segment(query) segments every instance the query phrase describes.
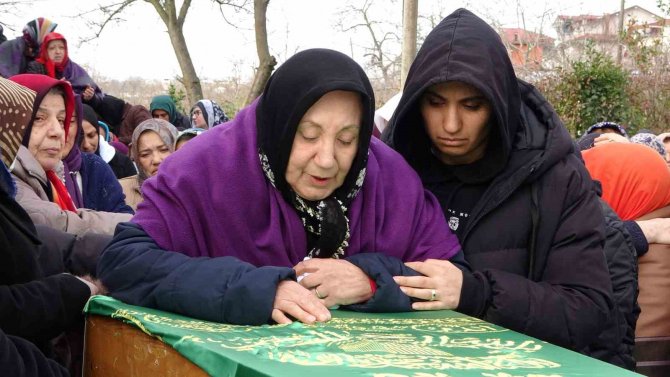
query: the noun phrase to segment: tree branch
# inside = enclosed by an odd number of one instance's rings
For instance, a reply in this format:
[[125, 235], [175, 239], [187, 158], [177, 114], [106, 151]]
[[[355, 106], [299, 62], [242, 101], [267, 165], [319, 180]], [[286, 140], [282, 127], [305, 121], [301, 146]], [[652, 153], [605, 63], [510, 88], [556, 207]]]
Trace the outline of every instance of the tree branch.
[[102, 33], [108, 24], [113, 21], [118, 21], [122, 20], [118, 15], [122, 13], [125, 9], [135, 2], [137, 0], [123, 0], [123, 1], [93, 9], [74, 16], [78, 18], [85, 15], [100, 11], [105, 17], [102, 22], [90, 22], [87, 24], [98, 28], [97, 32], [91, 37], [82, 39], [81, 43], [86, 43], [98, 38]]
[[186, 16], [188, 11], [191, 4], [191, 0], [184, 0], [180, 9], [179, 14], [177, 20], [177, 22], [180, 28], [183, 27]]

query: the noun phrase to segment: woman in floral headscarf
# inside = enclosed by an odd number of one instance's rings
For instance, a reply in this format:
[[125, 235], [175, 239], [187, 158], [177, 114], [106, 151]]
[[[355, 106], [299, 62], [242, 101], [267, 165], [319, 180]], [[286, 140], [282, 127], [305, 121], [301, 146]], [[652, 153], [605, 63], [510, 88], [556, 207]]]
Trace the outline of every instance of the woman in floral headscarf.
[[7, 78], [18, 74], [25, 73], [29, 62], [38, 56], [41, 45], [45, 36], [55, 30], [57, 24], [46, 18], [40, 17], [29, 22], [24, 26], [22, 36], [13, 39], [0, 44], [0, 76]]
[[197, 102], [191, 109], [191, 123], [193, 128], [200, 128], [206, 130], [212, 128], [229, 120], [222, 108], [215, 102], [211, 100], [204, 99]]
[[[53, 79], [43, 75], [26, 74], [14, 76], [10, 80], [36, 91], [36, 97], [25, 100], [26, 110], [17, 112], [7, 112], [7, 118], [3, 134], [12, 144], [2, 147], [9, 149], [2, 157], [13, 158], [12, 172], [17, 182], [17, 194], [16, 199], [27, 211], [35, 223], [42, 224], [70, 233], [79, 234], [89, 231], [100, 233], [112, 234], [117, 223], [131, 219], [131, 214], [93, 211], [76, 207], [64, 183], [63, 165], [61, 159], [69, 128], [63, 125], [69, 125], [74, 106], [74, 97], [71, 87], [67, 82]], [[16, 90], [16, 86], [6, 82], [2, 89], [9, 95]]]

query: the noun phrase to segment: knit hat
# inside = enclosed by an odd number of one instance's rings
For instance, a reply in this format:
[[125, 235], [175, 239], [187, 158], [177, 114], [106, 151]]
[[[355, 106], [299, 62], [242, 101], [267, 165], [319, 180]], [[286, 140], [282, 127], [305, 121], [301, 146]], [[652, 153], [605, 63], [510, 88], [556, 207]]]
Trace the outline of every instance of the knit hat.
[[613, 122], [606, 121], [604, 122], [600, 122], [595, 124], [591, 126], [587, 129], [586, 133], [589, 134], [599, 129], [611, 129], [615, 131], [621, 135], [626, 137], [628, 136], [626, 131], [622, 126], [618, 124]]

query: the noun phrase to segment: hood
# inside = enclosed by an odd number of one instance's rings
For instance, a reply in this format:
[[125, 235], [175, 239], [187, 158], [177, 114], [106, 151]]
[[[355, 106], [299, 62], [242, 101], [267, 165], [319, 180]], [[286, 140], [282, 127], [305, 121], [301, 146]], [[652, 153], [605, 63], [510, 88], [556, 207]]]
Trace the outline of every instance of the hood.
[[516, 77], [506, 49], [496, 31], [481, 19], [465, 9], [459, 9], [443, 20], [427, 37], [410, 69], [399, 105], [382, 137], [385, 142], [401, 153], [417, 171], [431, 159], [431, 143], [425, 131], [425, 126], [419, 111], [419, 100], [426, 89], [435, 84], [451, 81], [456, 81], [466, 83], [476, 88], [488, 99], [492, 106], [492, 111], [490, 123], [491, 131], [485, 157], [469, 166], [466, 170], [477, 173], [469, 178], [475, 181], [482, 181], [492, 178], [504, 168], [511, 152], [513, 142], [519, 125], [520, 95]]
[[[399, 105], [382, 137], [385, 142], [402, 154], [412, 167], [420, 173], [434, 165], [435, 158], [431, 154], [431, 142], [425, 131], [425, 125], [419, 111], [419, 101], [424, 91], [433, 84], [450, 81], [460, 81], [471, 85], [478, 89], [492, 104], [491, 129], [490, 139], [484, 158], [471, 164], [459, 166], [444, 166], [464, 182], [482, 182], [497, 177], [504, 179], [513, 175], [518, 182], [533, 180], [574, 150], [572, 139], [554, 109], [534, 86], [516, 78], [512, 65], [505, 47], [497, 33], [485, 22], [467, 10], [459, 9], [443, 20], [427, 37], [410, 70]], [[516, 174], [523, 167], [529, 168], [524, 173]]]

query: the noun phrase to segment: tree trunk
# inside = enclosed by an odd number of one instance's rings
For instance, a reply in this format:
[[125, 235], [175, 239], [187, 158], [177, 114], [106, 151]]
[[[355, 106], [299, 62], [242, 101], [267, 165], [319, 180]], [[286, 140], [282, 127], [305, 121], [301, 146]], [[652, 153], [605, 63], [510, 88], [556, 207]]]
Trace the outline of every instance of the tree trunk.
[[405, 82], [411, 65], [415, 57], [416, 53], [417, 28], [418, 8], [418, 0], [403, 0], [403, 36], [402, 49], [401, 72], [401, 80], [400, 87], [404, 89]]
[[620, 7], [620, 11], [618, 23], [618, 35], [617, 42], [618, 40], [617, 51], [617, 62], [621, 67], [622, 62], [623, 36], [624, 20], [625, 0], [621, 0]]
[[188, 108], [203, 97], [201, 84], [194, 67], [183, 33], [183, 26], [189, 8], [191, 4], [191, 0], [184, 0], [178, 14], [176, 10], [175, 0], [145, 0], [154, 6], [155, 9], [167, 28], [169, 37], [182, 72], [182, 77], [186, 92], [187, 100], [189, 101]]
[[270, 54], [267, 36], [266, 19], [266, 14], [269, 0], [254, 0], [254, 8], [255, 30], [257, 52], [259, 59], [259, 66], [257, 67], [253, 83], [250, 91], [245, 102], [247, 106], [261, 94], [277, 63], [275, 57]]
[[168, 26], [168, 33], [176, 55], [182, 73], [183, 81], [186, 91], [187, 98], [189, 102], [188, 108], [197, 102], [198, 100], [203, 99], [203, 94], [201, 84], [196, 72], [187, 47], [182, 28], [178, 28], [174, 24], [172, 27]]

